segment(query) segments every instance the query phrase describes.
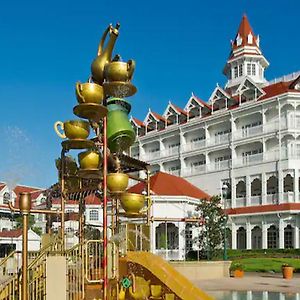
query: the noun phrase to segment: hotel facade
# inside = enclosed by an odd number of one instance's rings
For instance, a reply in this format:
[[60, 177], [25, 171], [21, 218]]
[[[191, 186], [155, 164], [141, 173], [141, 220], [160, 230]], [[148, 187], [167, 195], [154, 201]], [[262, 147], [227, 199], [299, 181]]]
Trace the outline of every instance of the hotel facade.
[[234, 249], [299, 248], [300, 242], [299, 232], [300, 226], [300, 186], [299, 182], [300, 156], [300, 71], [269, 81], [265, 79], [264, 72], [269, 65], [260, 48], [260, 38], [253, 31], [246, 16], [243, 17], [235, 37], [231, 44], [231, 52], [223, 70], [228, 82], [222, 87], [217, 85], [207, 102], [192, 94], [183, 109], [169, 102], [163, 114], [159, 114], [150, 109], [143, 122], [133, 117], [130, 119], [138, 135], [137, 140], [130, 150], [132, 156], [151, 164], [153, 173], [160, 171], [183, 177], [191, 183], [211, 195], [221, 194], [222, 187], [227, 187], [228, 191], [222, 202], [229, 217], [228, 226], [231, 231], [230, 247]]

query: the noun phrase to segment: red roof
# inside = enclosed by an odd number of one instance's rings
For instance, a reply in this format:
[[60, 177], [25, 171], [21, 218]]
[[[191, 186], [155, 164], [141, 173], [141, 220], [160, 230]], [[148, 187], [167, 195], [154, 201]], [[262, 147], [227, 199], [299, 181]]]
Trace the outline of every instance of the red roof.
[[[209, 199], [211, 195], [209, 195], [200, 189], [193, 185], [183, 178], [162, 172], [158, 172], [150, 178], [150, 188], [154, 195], [178, 196], [187, 196], [199, 199]], [[141, 194], [145, 188], [145, 182], [141, 182], [128, 189], [129, 192]]]
[[145, 126], [143, 122], [136, 118], [132, 117], [132, 119], [136, 124], [137, 125], [141, 127], [144, 127]]
[[248, 214], [255, 213], [259, 213], [277, 211], [285, 211], [296, 210], [300, 210], [300, 203], [285, 203], [281, 204], [263, 205], [257, 206], [243, 207], [231, 209], [226, 210], [227, 214], [231, 215]]
[[5, 237], [10, 238], [16, 238], [21, 236], [22, 234], [22, 229], [13, 229], [15, 230], [5, 231], [1, 231], [0, 233], [0, 237], [5, 238]]
[[101, 203], [100, 197], [99, 199], [96, 195], [95, 197], [95, 194], [91, 194], [86, 197], [85, 198], [85, 202], [86, 204], [95, 205], [101, 205], [102, 201]]
[[162, 116], [156, 113], [151, 111], [151, 114], [157, 119], [164, 122], [167, 120]]
[[[246, 46], [246, 45], [253, 46], [257, 46], [258, 48], [257, 40], [257, 36], [256, 38], [252, 29], [248, 19], [246, 15], [244, 14], [240, 23], [239, 28], [234, 41], [233, 40], [232, 48], [235, 49]], [[252, 44], [248, 43], [248, 35], [250, 34], [250, 32], [253, 37], [253, 42]], [[240, 45], [237, 45], [237, 39], [238, 35], [242, 40], [242, 41]]]
[[261, 100], [273, 97], [278, 95], [283, 94], [287, 92], [300, 92], [297, 90], [293, 89], [292, 84], [294, 83], [294, 79], [293, 81], [284, 82], [280, 82], [269, 85], [264, 87], [263, 89], [266, 94], [259, 99], [260, 100]]
[[182, 114], [187, 115], [187, 112], [185, 111], [181, 108], [172, 103], [170, 103], [178, 112]]

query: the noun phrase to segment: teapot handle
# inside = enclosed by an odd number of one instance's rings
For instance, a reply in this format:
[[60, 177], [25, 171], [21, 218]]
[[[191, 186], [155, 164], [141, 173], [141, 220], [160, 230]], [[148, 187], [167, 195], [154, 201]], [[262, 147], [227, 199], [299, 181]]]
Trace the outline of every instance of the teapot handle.
[[57, 134], [60, 138], [65, 139], [66, 137], [66, 136], [64, 132], [62, 133], [60, 132], [58, 128], [61, 127], [61, 130], [64, 131], [64, 123], [60, 121], [56, 121], [58, 122], [55, 122], [54, 127], [54, 129]]
[[80, 82], [77, 82], [76, 85], [76, 94], [77, 94], [79, 98], [81, 103], [85, 103], [85, 100], [81, 93], [82, 91], [82, 87]]
[[133, 73], [135, 69], [135, 65], [136, 65], [134, 60], [130, 59], [132, 60], [128, 60], [127, 65], [128, 75], [128, 79], [131, 80], [133, 75]]
[[104, 32], [99, 45], [98, 48], [98, 50], [97, 55], [100, 56], [103, 51], [104, 43], [106, 39], [107, 35], [110, 31], [112, 27], [112, 25], [110, 24], [105, 31], [106, 32]]

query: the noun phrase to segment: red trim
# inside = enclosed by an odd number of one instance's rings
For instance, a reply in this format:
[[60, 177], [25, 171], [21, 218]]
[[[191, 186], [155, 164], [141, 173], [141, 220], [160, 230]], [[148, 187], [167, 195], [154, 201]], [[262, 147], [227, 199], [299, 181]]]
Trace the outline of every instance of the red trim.
[[268, 205], [262, 205], [258, 206], [244, 207], [229, 209], [225, 210], [228, 215], [250, 214], [257, 213], [269, 212], [284, 211], [296, 210], [300, 210], [300, 203], [284, 203], [282, 204], [277, 204], [279, 205], [274, 204]]

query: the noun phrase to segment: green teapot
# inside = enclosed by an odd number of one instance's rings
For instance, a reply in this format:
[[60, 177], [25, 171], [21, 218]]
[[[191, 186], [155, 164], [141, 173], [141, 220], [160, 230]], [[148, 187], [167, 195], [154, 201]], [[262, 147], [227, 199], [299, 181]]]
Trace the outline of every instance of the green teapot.
[[135, 139], [135, 132], [128, 118], [128, 113], [130, 112], [131, 106], [129, 102], [124, 99], [120, 98], [111, 98], [107, 100], [108, 115], [107, 116], [107, 134], [108, 146], [111, 152], [121, 152], [130, 147], [134, 143]]

